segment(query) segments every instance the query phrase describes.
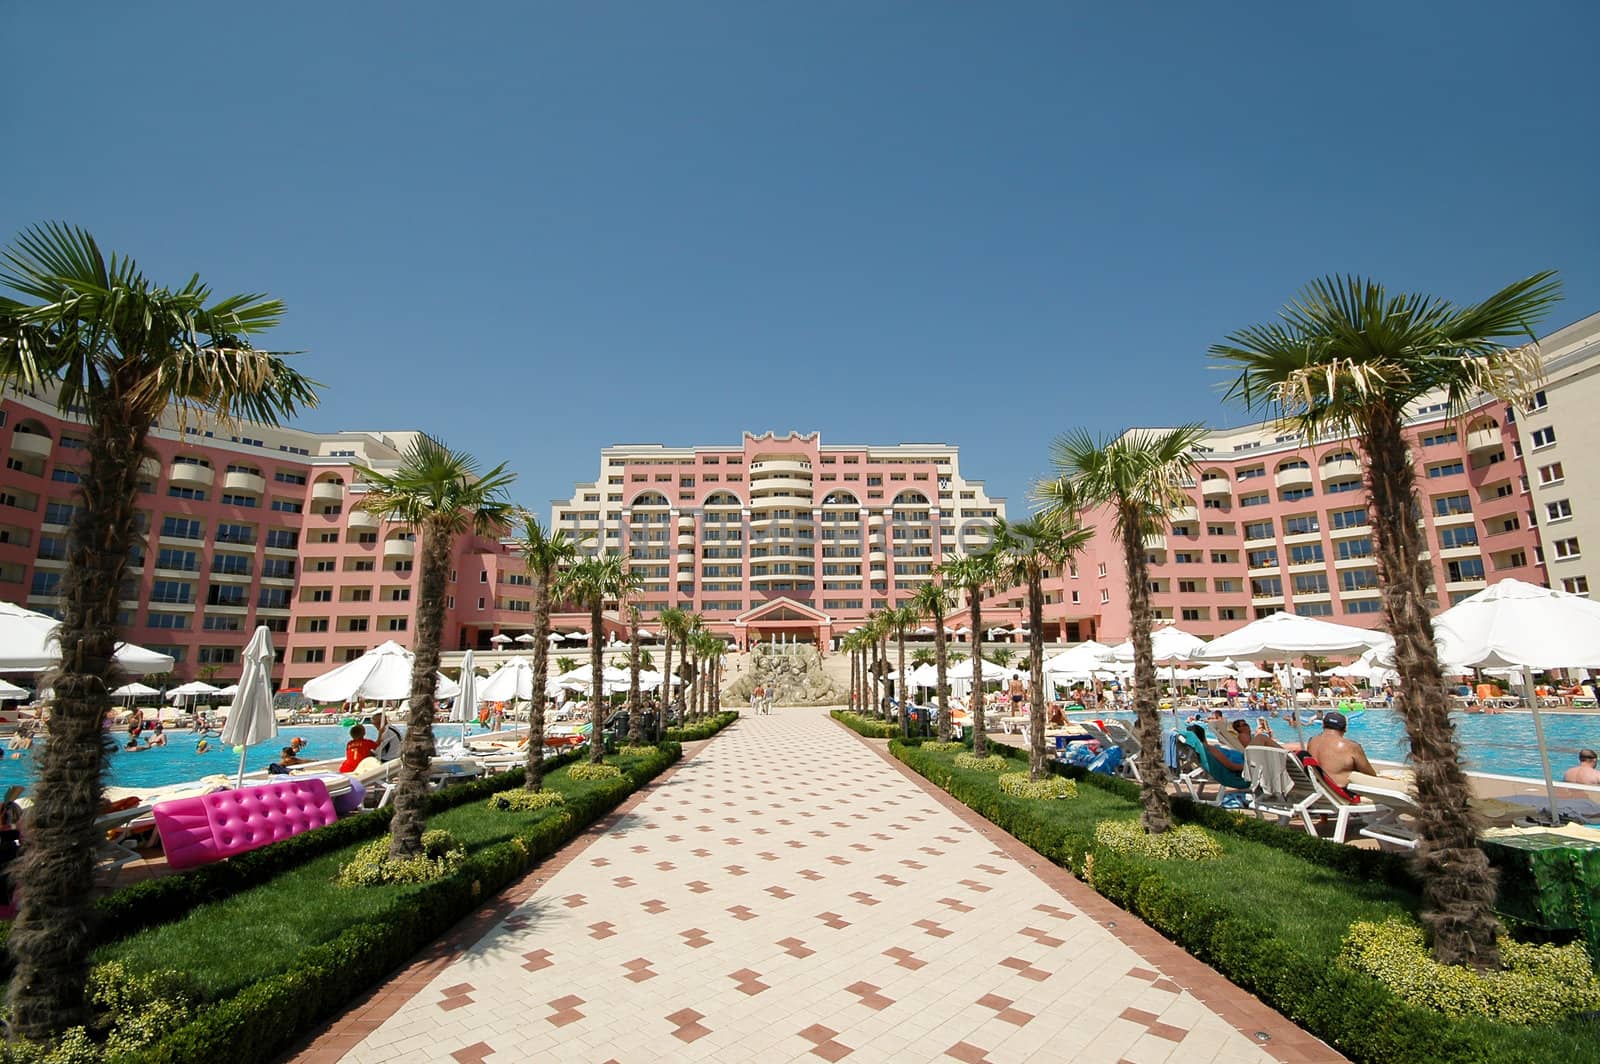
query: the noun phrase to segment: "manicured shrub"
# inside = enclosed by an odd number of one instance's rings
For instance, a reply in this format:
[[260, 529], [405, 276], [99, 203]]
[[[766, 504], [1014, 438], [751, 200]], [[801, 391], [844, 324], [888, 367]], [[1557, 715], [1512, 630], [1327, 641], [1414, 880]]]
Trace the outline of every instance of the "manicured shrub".
[[958, 767], [976, 771], [998, 773], [1002, 772], [1010, 765], [1010, 761], [1002, 756], [994, 755], [979, 758], [968, 752], [957, 753], [954, 759], [954, 764]]
[[1099, 823], [1095, 829], [1094, 838], [1097, 845], [1112, 852], [1160, 860], [1205, 861], [1223, 857], [1223, 849], [1210, 834], [1196, 825], [1181, 825], [1159, 835], [1147, 834], [1137, 821], [1119, 820], [1106, 820]]
[[643, 757], [653, 755], [656, 751], [656, 747], [648, 745], [623, 744], [617, 748], [616, 753], [625, 757]]
[[452, 875], [461, 865], [465, 858], [465, 852], [446, 831], [425, 831], [422, 837], [423, 853], [410, 857], [394, 857], [389, 854], [389, 839], [377, 839], [359, 848], [354, 857], [339, 870], [336, 881], [342, 887], [359, 887], [389, 884], [424, 883]]
[[1396, 920], [1363, 922], [1352, 925], [1339, 956], [1340, 963], [1376, 978], [1404, 1001], [1453, 1017], [1481, 1016], [1513, 1024], [1545, 1024], [1571, 1014], [1600, 1008], [1600, 987], [1582, 942], [1562, 946], [1528, 944], [1502, 939], [1503, 970], [1480, 972], [1468, 967], [1440, 964], [1431, 957], [1419, 926]]
[[582, 763], [571, 766], [568, 770], [569, 778], [577, 780], [594, 780], [613, 779], [621, 776], [621, 771], [617, 766], [601, 763]]
[[998, 777], [998, 786], [1002, 792], [1015, 798], [1042, 799], [1072, 798], [1077, 796], [1077, 787], [1073, 781], [1057, 776], [1051, 776], [1038, 780], [1031, 780], [1027, 772], [1004, 773]]
[[664, 734], [666, 740], [679, 743], [698, 741], [711, 738], [738, 718], [739, 714], [732, 711], [724, 711], [712, 717], [680, 727], [667, 729]]
[[565, 798], [561, 793], [554, 791], [529, 792], [521, 790], [500, 793], [489, 798], [486, 804], [490, 808], [499, 811], [527, 812], [564, 804]]
[[959, 741], [946, 741], [932, 740], [921, 743], [921, 748], [932, 752], [951, 753], [967, 750], [966, 744]]
[[847, 710], [837, 710], [829, 712], [832, 718], [849, 729], [866, 738], [884, 739], [897, 737], [901, 733], [897, 724], [871, 719]]

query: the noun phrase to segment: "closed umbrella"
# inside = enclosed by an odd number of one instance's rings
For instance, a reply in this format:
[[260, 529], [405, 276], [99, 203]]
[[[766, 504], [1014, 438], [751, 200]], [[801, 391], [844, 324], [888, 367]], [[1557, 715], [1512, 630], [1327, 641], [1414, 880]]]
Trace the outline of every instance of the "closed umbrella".
[[256, 630], [245, 649], [238, 693], [221, 734], [222, 743], [240, 748], [241, 757], [237, 784], [242, 786], [248, 747], [274, 737], [278, 734], [276, 719], [273, 709], [273, 696], [270, 673], [274, 658], [274, 651], [268, 628], [262, 624]]
[[475, 713], [478, 700], [477, 692], [478, 680], [474, 670], [474, 657], [472, 649], [468, 649], [463, 653], [460, 678], [450, 717], [450, 722], [459, 722], [461, 726], [461, 742], [465, 744], [468, 723], [470, 716]]

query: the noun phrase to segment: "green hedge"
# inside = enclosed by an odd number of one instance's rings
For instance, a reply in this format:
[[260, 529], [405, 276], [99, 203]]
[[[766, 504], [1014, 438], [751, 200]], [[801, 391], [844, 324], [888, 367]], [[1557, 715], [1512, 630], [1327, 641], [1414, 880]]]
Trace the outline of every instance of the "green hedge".
[[832, 710], [829, 715], [835, 720], [863, 737], [877, 739], [894, 738], [900, 735], [898, 724], [868, 718], [848, 710]]
[[740, 717], [736, 711], [723, 711], [707, 719], [693, 722], [681, 727], [667, 729], [664, 736], [668, 742], [684, 743], [708, 739], [715, 735]]
[[[1325, 844], [1296, 831], [1224, 813], [1218, 823], [1187, 802], [1173, 804], [1180, 816], [1213, 827], [1227, 838], [1225, 859], [1183, 866], [1113, 852], [1096, 844], [1092, 833], [1100, 820], [1137, 816], [1137, 801], [1119, 800], [1131, 790], [1113, 780], [1092, 803], [1085, 791], [1073, 802], [1028, 802], [1000, 794], [993, 774], [956, 770], [951, 757], [892, 741], [891, 752], [922, 775], [1036, 851], [1088, 879], [1095, 891], [1141, 918], [1235, 983], [1354, 1059], [1379, 1064], [1509, 1064], [1514, 1061], [1595, 1059], [1596, 1027], [1578, 1018], [1542, 1028], [1519, 1028], [1484, 1020], [1454, 1020], [1402, 1002], [1377, 980], [1337, 965], [1337, 947], [1316, 936], [1327, 928], [1302, 929], [1295, 924], [1332, 920], [1331, 912], [1369, 907], [1376, 913], [1416, 908], [1416, 897], [1385, 877], [1361, 875], [1362, 868], [1390, 871], [1379, 861], [1369, 867], [1328, 853]], [[1241, 875], [1274, 894], [1269, 906], [1245, 895]]]
[[[657, 754], [629, 768], [621, 778], [601, 785], [564, 805], [510, 841], [491, 845], [468, 855], [457, 873], [406, 895], [404, 902], [373, 913], [372, 921], [350, 928], [333, 941], [302, 951], [292, 969], [255, 982], [232, 997], [209, 1006], [195, 1020], [133, 1056], [120, 1058], [119, 1064], [142, 1062], [212, 1064], [221, 1059], [237, 1064], [270, 1061], [368, 987], [405, 962], [494, 894], [619, 805], [627, 796], [680, 759], [681, 745], [664, 741]], [[472, 798], [484, 797], [490, 790], [478, 789]]]

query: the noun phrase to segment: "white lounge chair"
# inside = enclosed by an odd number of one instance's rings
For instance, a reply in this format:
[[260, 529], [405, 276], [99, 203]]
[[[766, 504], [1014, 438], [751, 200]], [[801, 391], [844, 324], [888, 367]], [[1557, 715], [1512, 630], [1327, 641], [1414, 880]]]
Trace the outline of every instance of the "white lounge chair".
[[1268, 746], [1254, 746], [1244, 749], [1245, 765], [1243, 774], [1250, 783], [1257, 817], [1271, 816], [1283, 823], [1301, 822], [1308, 834], [1317, 835], [1314, 817], [1338, 816], [1338, 810], [1324, 800], [1322, 794], [1313, 784], [1305, 769], [1289, 751]]
[[1348, 842], [1348, 835], [1352, 822], [1360, 822], [1364, 828], [1395, 817], [1391, 809], [1374, 801], [1350, 801], [1338, 793], [1324, 776], [1319, 765], [1302, 763], [1302, 768], [1319, 795], [1335, 812], [1333, 840], [1340, 843]]

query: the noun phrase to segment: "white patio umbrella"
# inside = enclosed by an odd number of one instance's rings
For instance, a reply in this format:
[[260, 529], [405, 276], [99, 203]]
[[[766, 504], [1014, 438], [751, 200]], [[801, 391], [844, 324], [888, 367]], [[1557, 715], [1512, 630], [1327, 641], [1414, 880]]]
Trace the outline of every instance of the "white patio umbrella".
[[580, 630], [568, 633], [562, 637], [568, 641], [581, 642], [587, 642], [588, 636], [587, 632]]
[[236, 683], [219, 689], [216, 693], [220, 696], [232, 696], [238, 694], [240, 690], [240, 684]]
[[[0, 602], [0, 671], [16, 671], [37, 672], [53, 668], [60, 663], [61, 651], [55, 635], [60, 623], [55, 619], [8, 602]], [[120, 643], [114, 654], [115, 663], [127, 674], [146, 675], [172, 670], [176, 662], [173, 657], [127, 643]]]
[[154, 697], [160, 694], [159, 690], [139, 682], [131, 682], [113, 690], [112, 695], [119, 698], [132, 699], [147, 697]]
[[1086, 641], [1048, 659], [1043, 664], [1044, 674], [1072, 677], [1083, 676], [1096, 670], [1112, 659], [1112, 648], [1094, 641]]
[[536, 697], [532, 664], [525, 658], [517, 657], [506, 662], [487, 678], [477, 685], [477, 701], [482, 702], [513, 702], [521, 700], [530, 701]]
[[240, 748], [240, 763], [237, 786], [242, 786], [248, 747], [274, 737], [278, 734], [276, 718], [273, 709], [273, 694], [270, 674], [274, 658], [274, 651], [269, 630], [262, 625], [257, 627], [245, 649], [238, 694], [220, 736], [222, 743]]
[[1217, 662], [1207, 664], [1191, 673], [1193, 679], [1206, 680], [1223, 680], [1237, 677], [1233, 668], [1223, 663]]
[[520, 644], [531, 645], [537, 641], [535, 636], [530, 633], [524, 633], [516, 637], [515, 641]]
[[[387, 641], [357, 658], [306, 682], [302, 691], [307, 699], [319, 702], [347, 702], [359, 699], [375, 701], [402, 701], [410, 697], [411, 672], [414, 654], [394, 641]], [[446, 699], [455, 697], [459, 691], [457, 683], [438, 673], [435, 698]]]
[[[0, 678], [0, 700], [20, 700], [27, 697], [29, 692], [25, 689]], [[156, 693], [152, 689], [151, 693]]]
[[1272, 674], [1249, 661], [1232, 663], [1237, 678], [1246, 680], [1251, 679], [1270, 679]]
[[174, 702], [187, 698], [191, 699], [207, 695], [216, 695], [220, 693], [220, 689], [202, 681], [192, 681], [168, 690], [167, 699]]
[[1459, 662], [1472, 667], [1513, 668], [1520, 672], [1526, 701], [1532, 713], [1553, 825], [1559, 823], [1560, 815], [1540, 710], [1533, 684], [1534, 670], [1587, 667], [1600, 661], [1600, 604], [1577, 595], [1507, 578], [1463, 600], [1434, 618], [1435, 638], [1441, 661]]
[[[1153, 630], [1151, 638], [1153, 657], [1157, 663], [1168, 664], [1190, 660], [1198, 656], [1201, 649], [1207, 647], [1206, 640], [1175, 627], [1169, 626]], [[1131, 638], [1111, 648], [1111, 655], [1118, 661], [1130, 662], [1134, 660], [1134, 650]]]
[[494, 645], [503, 646], [513, 642], [512, 638], [502, 633], [498, 633], [490, 638], [489, 642]]
[[461, 723], [461, 743], [465, 744], [468, 721], [475, 712], [479, 697], [477, 692], [478, 680], [475, 669], [473, 652], [470, 648], [463, 653], [460, 678], [449, 719], [453, 723]]
[[[663, 681], [662, 673], [658, 670], [640, 670], [640, 685], [641, 691], [648, 692], [658, 690]], [[672, 686], [682, 686], [682, 678], [675, 675], [670, 678]]]
[[560, 642], [563, 638], [560, 633], [553, 631], [547, 634], [547, 641], [553, 643]]

